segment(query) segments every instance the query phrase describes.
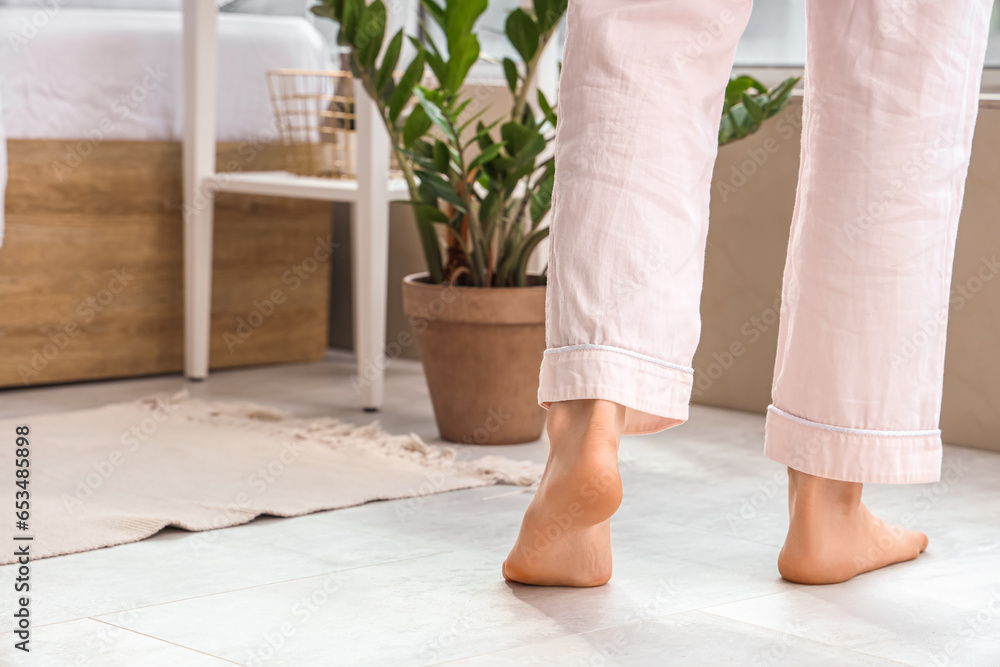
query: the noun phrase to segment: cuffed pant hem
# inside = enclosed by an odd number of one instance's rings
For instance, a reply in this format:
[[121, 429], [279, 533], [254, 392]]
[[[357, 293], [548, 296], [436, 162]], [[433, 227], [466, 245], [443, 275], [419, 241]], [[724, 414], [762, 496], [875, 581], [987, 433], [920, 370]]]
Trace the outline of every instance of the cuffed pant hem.
[[843, 428], [807, 421], [770, 406], [767, 413], [765, 425], [765, 454], [773, 460], [801, 472], [834, 480], [865, 483], [904, 484], [936, 482], [941, 479], [942, 445], [939, 431], [902, 432], [885, 432]]
[[686, 421], [689, 415], [689, 404], [693, 383], [693, 374], [666, 366], [630, 353], [605, 349], [578, 349], [546, 354], [541, 365], [538, 395], [538, 403], [547, 410], [552, 402], [585, 399], [601, 399], [615, 402], [626, 407], [625, 435], [639, 435], [658, 432]]

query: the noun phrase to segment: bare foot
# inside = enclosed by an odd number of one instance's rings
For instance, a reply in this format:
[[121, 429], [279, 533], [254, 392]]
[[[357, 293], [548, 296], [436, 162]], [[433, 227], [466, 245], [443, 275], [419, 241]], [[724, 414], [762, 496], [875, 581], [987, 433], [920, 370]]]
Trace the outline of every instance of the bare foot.
[[811, 475], [789, 468], [789, 501], [790, 521], [789, 532], [778, 559], [778, 568], [782, 577], [793, 582], [807, 584], [830, 584], [846, 581], [861, 573], [877, 569], [891, 564], [915, 559], [928, 545], [928, 537], [923, 533], [888, 524], [873, 515], [861, 502], [862, 484], [828, 479]]
[[590, 587], [604, 585], [611, 578], [612, 566], [610, 538], [610, 518], [621, 504], [622, 488], [618, 465], [618, 443], [624, 425], [625, 407], [606, 400], [576, 400], [551, 403], [547, 419], [550, 451], [546, 467], [538, 489], [524, 517], [518, 538], [502, 568], [504, 579], [534, 585]]

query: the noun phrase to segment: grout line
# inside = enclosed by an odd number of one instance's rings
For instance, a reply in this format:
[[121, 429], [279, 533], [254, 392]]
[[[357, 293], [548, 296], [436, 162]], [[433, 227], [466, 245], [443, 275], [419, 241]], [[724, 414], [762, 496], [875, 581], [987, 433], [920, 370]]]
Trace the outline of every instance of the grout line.
[[[869, 653], [852, 648], [809, 637], [792, 632], [785, 631], [762, 625], [726, 616], [715, 612], [709, 611], [709, 609], [725, 605], [714, 605], [712, 607], [696, 610], [699, 612], [711, 615], [721, 619], [749, 626], [795, 637], [840, 651], [849, 651], [861, 655], [887, 661], [892, 663], [909, 667], [914, 667], [912, 663], [906, 663], [881, 656]], [[724, 603], [727, 604], [736, 604], [734, 603]]]
[[769, 547], [780, 550], [780, 546], [758, 540], [729, 533], [720, 532], [715, 530], [694, 526], [684, 524], [675, 522], [668, 519], [658, 519], [663, 523], [668, 524], [671, 526], [699, 532], [719, 537], [735, 539], [755, 545]]
[[188, 646], [183, 645], [163, 638], [151, 635], [126, 627], [107, 622], [97, 618], [91, 617], [86, 617], [90, 620], [93, 620], [114, 627], [122, 629], [126, 631], [140, 636], [144, 636], [151, 639], [204, 655], [232, 664], [244, 666], [244, 663], [240, 663]]
[[[643, 619], [623, 624], [616, 624], [598, 628], [594, 628], [580, 632], [569, 632], [524, 644], [520, 644], [495, 651], [480, 653], [464, 656], [441, 662], [431, 663], [424, 667], [437, 667], [441, 665], [453, 664], [474, 658], [499, 654], [514, 650], [540, 646], [550, 642], [572, 637], [578, 637], [595, 632], [604, 631], [636, 624], [644, 622], [653, 619]], [[684, 610], [665, 615], [664, 617], [669, 616], [687, 613], [697, 610]]]
[[370, 567], [379, 567], [385, 565], [391, 565], [415, 559], [438, 555], [445, 552], [435, 552], [435, 553], [392, 560], [379, 563], [360, 565], [338, 570], [331, 570], [308, 575], [236, 588], [184, 598], [155, 603], [106, 613], [107, 614], [118, 613], [143, 609], [221, 595], [251, 590], [257, 588], [300, 581], [308, 579], [342, 573]]
[[483, 501], [487, 501], [525, 493], [536, 490], [534, 486], [530, 487], [526, 487], [517, 489], [517, 490], [495, 495], [481, 498], [478, 500]]
[[[608, 631], [682, 615], [701, 612], [701, 609], [689, 609], [658, 616], [646, 618], [631, 622], [592, 629], [581, 632], [573, 632], [552, 637], [526, 644], [521, 644], [500, 650], [464, 656], [441, 662], [433, 663], [427, 667], [438, 667], [442, 665], [456, 664], [474, 658], [495, 655], [499, 656], [509, 651], [534, 647], [539, 647], [545, 644], [573, 637], [581, 637], [597, 632]], [[882, 660], [897, 665], [914, 666], [909, 663], [905, 663], [875, 655], [793, 634], [723, 616], [709, 612], [705, 612], [717, 618], [722, 619], [773, 633], [788, 634], [812, 643], [841, 651], [848, 651], [858, 655]]]
[[[132, 611], [143, 610], [155, 607], [250, 590], [252, 589], [304, 580], [312, 578], [353, 571], [370, 567], [379, 567], [385, 565], [392, 565], [407, 561], [450, 553], [461, 549], [442, 551], [381, 562], [359, 565], [339, 570], [330, 570], [307, 575], [224, 590], [154, 603], [102, 612], [96, 615], [89, 615], [33, 625], [35, 628], [48, 626], [91, 618], [95, 620], [102, 620], [98, 617]], [[0, 637], [6, 634], [13, 634], [13, 631], [0, 633]]]
[[708, 613], [725, 618], [729, 618], [709, 610], [733, 604], [741, 604], [747, 602], [764, 599], [765, 598], [797, 592], [797, 591], [810, 586], [802, 584], [795, 584], [791, 582], [786, 582], [796, 587], [788, 590], [779, 591], [757, 595], [721, 603], [709, 605], [704, 607], [697, 608], [696, 611]]

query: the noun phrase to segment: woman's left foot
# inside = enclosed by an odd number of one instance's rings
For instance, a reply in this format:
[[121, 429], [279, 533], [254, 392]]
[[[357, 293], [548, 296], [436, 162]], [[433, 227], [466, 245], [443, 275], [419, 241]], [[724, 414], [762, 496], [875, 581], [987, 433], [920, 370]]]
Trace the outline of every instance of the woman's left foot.
[[846, 581], [861, 573], [917, 558], [927, 547], [929, 538], [923, 533], [887, 524], [870, 512], [861, 501], [862, 484], [828, 479], [811, 475], [789, 468], [789, 496], [790, 524], [787, 537], [778, 559], [778, 568], [782, 577], [793, 582], [807, 584], [831, 584]]

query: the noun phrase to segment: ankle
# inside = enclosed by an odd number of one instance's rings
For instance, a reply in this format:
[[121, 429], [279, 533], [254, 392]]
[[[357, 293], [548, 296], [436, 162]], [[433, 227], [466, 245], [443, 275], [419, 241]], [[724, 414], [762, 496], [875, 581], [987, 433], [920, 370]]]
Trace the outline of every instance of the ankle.
[[606, 430], [619, 437], [624, 431], [626, 407], [604, 399], [579, 399], [554, 402], [550, 404], [548, 415], [548, 429], [550, 436], [579, 433], [594, 429]]
[[831, 510], [851, 511], [860, 507], [863, 487], [861, 483], [836, 480], [813, 475], [789, 468], [789, 506], [793, 515], [804, 512]]

